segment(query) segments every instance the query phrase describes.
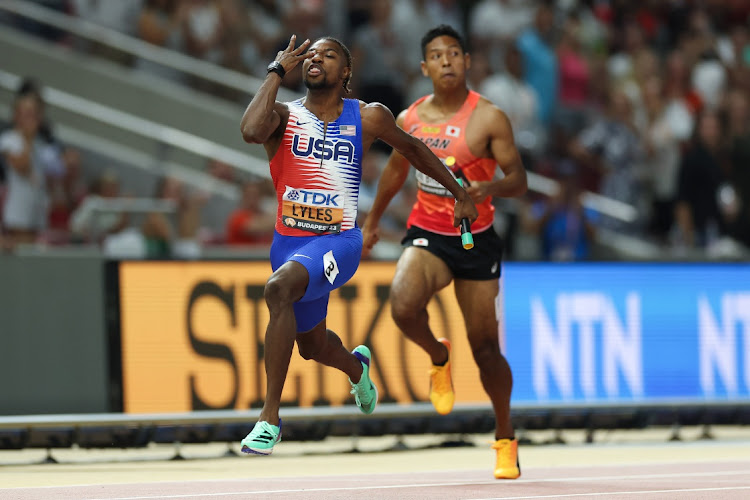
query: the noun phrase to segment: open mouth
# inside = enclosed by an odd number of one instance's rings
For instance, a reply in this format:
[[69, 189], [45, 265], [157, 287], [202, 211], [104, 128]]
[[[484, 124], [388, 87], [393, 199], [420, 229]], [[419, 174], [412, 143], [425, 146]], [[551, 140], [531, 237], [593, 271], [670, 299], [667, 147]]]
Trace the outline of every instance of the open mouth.
[[321, 67], [317, 65], [311, 65], [307, 72], [308, 75], [312, 76], [316, 76], [320, 75], [323, 72]]

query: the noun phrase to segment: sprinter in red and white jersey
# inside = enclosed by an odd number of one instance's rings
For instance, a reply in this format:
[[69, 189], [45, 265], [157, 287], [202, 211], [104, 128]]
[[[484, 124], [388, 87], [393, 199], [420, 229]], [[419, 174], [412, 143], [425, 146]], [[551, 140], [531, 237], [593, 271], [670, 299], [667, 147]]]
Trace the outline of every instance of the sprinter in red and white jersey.
[[[351, 53], [340, 41], [327, 36], [311, 44], [308, 39], [295, 49], [295, 35], [288, 45], [268, 67], [268, 75], [243, 115], [241, 126], [244, 141], [263, 144], [270, 162], [271, 175], [277, 191], [278, 211], [270, 258], [273, 272], [265, 287], [265, 298], [270, 314], [265, 340], [264, 355], [267, 380], [266, 397], [259, 421], [241, 443], [243, 452], [268, 455], [281, 437], [280, 400], [295, 340], [302, 357], [339, 369], [348, 375], [356, 403], [364, 413], [372, 413], [377, 402], [377, 391], [369, 376], [371, 354], [367, 346], [359, 346], [349, 353], [335, 333], [325, 327], [329, 292], [345, 284], [354, 274], [359, 264], [362, 250], [362, 234], [356, 223], [362, 157], [376, 139], [381, 139], [398, 151], [414, 165], [445, 187], [455, 199], [454, 226], [463, 218], [475, 221], [477, 212], [472, 199], [425, 144], [400, 129], [389, 110], [382, 105], [344, 98], [352, 74]], [[301, 62], [307, 92], [304, 98], [289, 103], [275, 101], [283, 76]]]

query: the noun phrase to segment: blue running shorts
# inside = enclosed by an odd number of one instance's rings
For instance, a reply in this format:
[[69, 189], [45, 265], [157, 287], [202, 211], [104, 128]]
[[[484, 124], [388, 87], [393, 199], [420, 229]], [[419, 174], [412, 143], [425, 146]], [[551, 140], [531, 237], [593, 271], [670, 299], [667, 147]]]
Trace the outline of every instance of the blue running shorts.
[[298, 333], [309, 331], [326, 317], [329, 295], [331, 291], [343, 285], [354, 276], [361, 259], [362, 245], [362, 234], [359, 226], [341, 233], [316, 236], [284, 236], [275, 231], [270, 253], [271, 266], [274, 272], [288, 261], [297, 261], [308, 270], [309, 281], [305, 294], [294, 306]]

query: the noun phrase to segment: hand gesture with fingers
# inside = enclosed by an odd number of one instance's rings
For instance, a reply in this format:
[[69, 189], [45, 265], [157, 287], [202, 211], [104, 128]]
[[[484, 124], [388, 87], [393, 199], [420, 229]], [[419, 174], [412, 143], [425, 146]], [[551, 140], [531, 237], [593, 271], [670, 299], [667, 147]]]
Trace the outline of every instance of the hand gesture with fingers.
[[283, 51], [278, 51], [275, 61], [280, 63], [285, 73], [288, 73], [302, 61], [314, 56], [314, 52], [307, 52], [306, 49], [310, 44], [310, 40], [306, 39], [299, 47], [295, 48], [296, 35], [292, 35], [288, 45]]

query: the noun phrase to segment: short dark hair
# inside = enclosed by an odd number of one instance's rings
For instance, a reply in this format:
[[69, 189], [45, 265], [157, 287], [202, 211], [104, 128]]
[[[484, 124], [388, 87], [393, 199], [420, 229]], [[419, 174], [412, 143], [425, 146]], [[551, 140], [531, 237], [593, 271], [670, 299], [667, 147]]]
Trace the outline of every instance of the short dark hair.
[[352, 93], [349, 87], [353, 71], [352, 66], [352, 56], [350, 51], [343, 42], [338, 39], [334, 37], [329, 36], [325, 36], [317, 39], [314, 43], [323, 40], [329, 41], [337, 44], [341, 49], [343, 51], [347, 61], [347, 66], [350, 70], [349, 76], [345, 79], [343, 83], [343, 87], [346, 93], [348, 94]]
[[434, 39], [441, 36], [448, 36], [457, 40], [462, 51], [466, 54], [467, 50], [466, 44], [461, 34], [451, 26], [446, 24], [442, 24], [431, 29], [422, 37], [421, 44], [423, 58], [426, 58], [426, 46]]

